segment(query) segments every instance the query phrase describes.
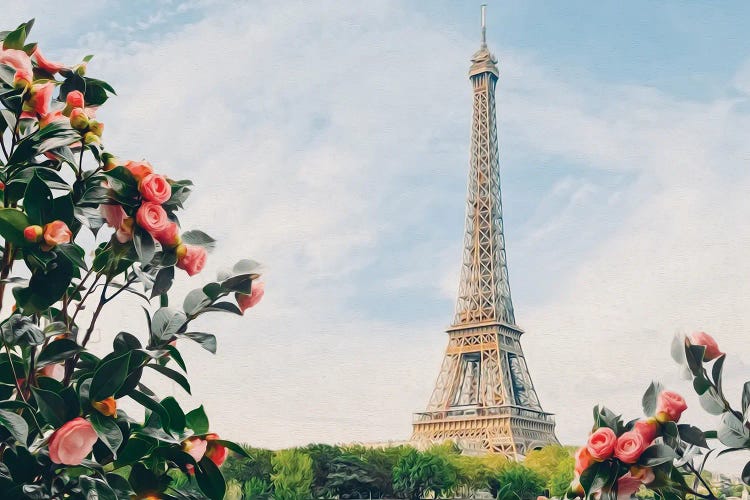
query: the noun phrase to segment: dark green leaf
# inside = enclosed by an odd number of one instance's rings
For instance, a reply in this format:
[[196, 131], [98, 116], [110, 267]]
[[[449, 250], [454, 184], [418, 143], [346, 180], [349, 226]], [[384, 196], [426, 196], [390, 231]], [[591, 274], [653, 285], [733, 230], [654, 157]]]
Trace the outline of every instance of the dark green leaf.
[[653, 467], [666, 463], [672, 462], [676, 457], [674, 450], [669, 446], [662, 444], [655, 444], [648, 447], [641, 456], [638, 461], [638, 465]]
[[24, 46], [27, 34], [27, 29], [30, 30], [33, 20], [28, 23], [24, 23], [18, 26], [17, 28], [6, 35], [3, 41], [3, 49], [13, 49], [22, 50]]
[[174, 346], [170, 345], [166, 345], [165, 348], [169, 351], [169, 355], [178, 365], [183, 371], [187, 372], [186, 366], [184, 361], [178, 349]]
[[131, 436], [125, 445], [120, 451], [117, 458], [116, 465], [120, 466], [132, 463], [137, 461], [148, 455], [155, 446], [155, 442], [149, 438], [138, 436]]
[[22, 416], [10, 411], [0, 409], [0, 425], [4, 427], [13, 437], [19, 446], [26, 447], [26, 443], [28, 436], [28, 425]]
[[56, 428], [62, 426], [66, 421], [67, 413], [64, 399], [56, 393], [49, 390], [45, 390], [40, 388], [30, 387], [39, 408], [42, 417], [51, 425]]
[[25, 228], [32, 224], [24, 213], [18, 210], [10, 208], [0, 208], [0, 235], [7, 241], [19, 246], [25, 246], [27, 242], [24, 237], [23, 233]]
[[747, 462], [743, 468], [741, 475], [742, 480], [746, 485], [750, 485], [750, 462]]
[[170, 428], [178, 433], [183, 431], [185, 429], [186, 421], [186, 416], [177, 402], [172, 396], [164, 398], [161, 402], [161, 405], [166, 409], [170, 416]]
[[161, 269], [160, 269], [156, 275], [151, 293], [151, 298], [152, 298], [165, 293], [169, 291], [173, 283], [174, 277], [174, 267], [166, 267]]
[[199, 463], [196, 472], [196, 478], [200, 487], [204, 494], [208, 496], [212, 500], [223, 500], [226, 490], [226, 486], [225, 481], [218, 467], [208, 458], [204, 456]]
[[115, 420], [113, 418], [105, 416], [96, 411], [92, 412], [90, 417], [92, 425], [98, 436], [112, 452], [115, 458], [117, 458], [117, 451], [123, 441], [123, 436], [121, 431]]
[[197, 332], [188, 332], [182, 335], [198, 343], [205, 349], [212, 353], [216, 353], [217, 344], [215, 335], [207, 333]]
[[251, 294], [252, 279], [251, 275], [247, 274], [242, 275], [234, 276], [230, 278], [225, 280], [221, 283], [221, 287], [225, 290], [231, 292], [235, 292], [245, 294]]
[[144, 264], [148, 264], [153, 258], [155, 254], [155, 244], [151, 235], [139, 226], [136, 225], [133, 233], [133, 241], [139, 261]]
[[704, 448], [708, 448], [707, 442], [703, 432], [698, 428], [694, 426], [687, 424], [679, 424], [678, 427], [680, 438], [684, 441], [690, 444]]
[[133, 335], [127, 332], [119, 332], [115, 338], [113, 342], [113, 349], [116, 351], [126, 352], [129, 351], [142, 348], [141, 342]]
[[43, 349], [39, 355], [36, 362], [37, 368], [39, 368], [49, 364], [60, 362], [69, 358], [83, 349], [84, 348], [72, 340], [67, 338], [63, 338], [52, 342]]
[[226, 440], [218, 439], [211, 441], [223, 446], [236, 453], [246, 458], [253, 458], [243, 447], [236, 443]]
[[743, 384], [742, 401], [742, 410], [745, 414], [750, 406], [750, 381]]
[[93, 401], [100, 401], [115, 394], [123, 384], [128, 374], [128, 369], [130, 357], [130, 352], [126, 353], [102, 363], [95, 372], [92, 380], [90, 392], [90, 399]]
[[193, 430], [196, 435], [201, 435], [209, 433], [209, 421], [202, 405], [197, 408], [189, 412], [186, 416], [186, 425]]
[[133, 390], [128, 396], [135, 401], [159, 416], [163, 428], [168, 429], [170, 424], [169, 419], [169, 414], [165, 408], [157, 401], [149, 396], [138, 390]]
[[164, 366], [153, 364], [149, 364], [145, 366], [155, 370], [161, 373], [171, 379], [177, 383], [189, 394], [191, 393], [190, 385], [186, 377], [176, 371]]
[[79, 476], [79, 484], [82, 492], [87, 500], [118, 500], [117, 496], [113, 490], [109, 486], [106, 482], [100, 479], [86, 476]]

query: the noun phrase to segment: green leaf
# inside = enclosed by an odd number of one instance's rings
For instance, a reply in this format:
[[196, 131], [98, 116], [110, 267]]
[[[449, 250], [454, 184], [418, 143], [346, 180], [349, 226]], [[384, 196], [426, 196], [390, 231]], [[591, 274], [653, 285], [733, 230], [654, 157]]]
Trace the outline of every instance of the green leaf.
[[196, 476], [197, 482], [204, 494], [212, 500], [223, 500], [226, 490], [226, 486], [225, 481], [218, 467], [208, 458], [204, 456], [197, 465]]
[[24, 312], [31, 313], [44, 311], [61, 299], [68, 287], [74, 274], [73, 265], [66, 259], [55, 259], [55, 265], [46, 270], [36, 269], [32, 274], [28, 287], [17, 287], [12, 290], [17, 303]]
[[195, 289], [188, 293], [183, 302], [183, 309], [186, 314], [191, 315], [195, 314], [212, 302], [209, 296], [205, 293], [203, 289]]
[[92, 425], [100, 439], [112, 452], [115, 458], [117, 458], [117, 451], [123, 441], [123, 437], [122, 432], [116, 422], [113, 418], [102, 415], [97, 411], [92, 412], [90, 417]]
[[742, 480], [746, 485], [750, 485], [750, 462], [747, 462], [743, 468], [741, 475]]
[[25, 448], [28, 437], [28, 424], [21, 416], [16, 413], [6, 410], [0, 409], [0, 425], [6, 429], [16, 441], [18, 445]]
[[705, 448], [709, 448], [707, 442], [703, 432], [698, 428], [694, 426], [687, 424], [679, 424], [678, 426], [679, 436], [683, 441], [693, 445]]
[[242, 311], [240, 310], [238, 306], [230, 302], [222, 301], [224, 302], [217, 302], [208, 307], [203, 309], [204, 312], [227, 312], [238, 315], [243, 315]]
[[120, 352], [125, 352], [133, 350], [142, 348], [141, 342], [133, 335], [127, 332], [119, 332], [115, 338], [113, 342], [113, 350]]
[[722, 384], [722, 375], [724, 362], [726, 358], [726, 354], [722, 354], [721, 356], [716, 359], [712, 368], [712, 377], [715, 384], [719, 392], [721, 392]]
[[745, 414], [750, 406], [750, 381], [743, 384], [742, 401], [742, 410]]
[[64, 399], [56, 393], [49, 390], [38, 388], [32, 386], [31, 389], [42, 416], [49, 424], [56, 428], [60, 427], [66, 422], [67, 412]]
[[159, 416], [161, 422], [162, 428], [169, 429], [170, 421], [169, 413], [167, 411], [159, 402], [140, 391], [134, 389], [128, 396], [135, 401]]
[[187, 372], [186, 366], [184, 361], [178, 349], [174, 346], [170, 345], [166, 345], [165, 348], [169, 351], [169, 355], [178, 365], [183, 371]]
[[205, 349], [214, 354], [216, 353], [217, 346], [216, 339], [215, 335], [207, 333], [197, 332], [188, 332], [180, 336], [186, 337], [198, 343]]
[[85, 253], [81, 247], [74, 243], [65, 243], [67, 244], [56, 245], [54, 252], [68, 259], [73, 265], [88, 271], [88, 268], [83, 258]]
[[30, 317], [15, 313], [6, 321], [0, 325], [0, 331], [4, 342], [10, 345], [38, 345], [44, 342], [45, 337], [42, 331]]
[[197, 435], [207, 434], [209, 431], [209, 421], [202, 405], [197, 408], [189, 412], [186, 416], [186, 425]]
[[23, 235], [24, 230], [27, 226], [32, 225], [27, 216], [22, 212], [18, 210], [10, 208], [2, 208], [0, 211], [0, 235], [7, 241], [19, 246], [24, 246], [28, 244]]
[[130, 352], [126, 353], [102, 363], [95, 372], [92, 381], [90, 391], [90, 399], [95, 402], [103, 400], [117, 392], [123, 384], [128, 374], [128, 367], [130, 359]]
[[731, 412], [725, 412], [722, 416], [720, 423], [717, 429], [717, 436], [719, 441], [727, 447], [746, 447], [750, 446], [750, 432], [740, 419]]
[[659, 382], [652, 381], [645, 393], [642, 399], [642, 405], [645, 416], [652, 416], [656, 413], [657, 401], [658, 395], [663, 391], [663, 387]]
[[216, 240], [211, 237], [205, 233], [201, 231], [197, 230], [191, 230], [183, 233], [182, 238], [183, 242], [187, 244], [197, 245], [203, 247], [207, 250], [210, 251], [214, 249], [216, 245]]
[[27, 34], [27, 29], [30, 29], [33, 22], [33, 20], [28, 23], [24, 23], [20, 25], [13, 31], [7, 34], [3, 42], [3, 49], [13, 49], [22, 50], [24, 46]]
[[712, 387], [710, 381], [705, 378], [701, 373], [693, 379], [693, 385], [694, 389], [698, 395], [702, 395]]
[[151, 298], [168, 292], [172, 285], [174, 280], [174, 267], [171, 266], [160, 269], [155, 276], [153, 287], [151, 291]]
[[84, 349], [78, 343], [70, 339], [64, 338], [52, 342], [44, 348], [38, 356], [36, 364], [37, 368], [40, 368], [46, 365], [60, 362], [71, 357]]
[[185, 429], [186, 421], [186, 416], [177, 402], [174, 398], [170, 396], [163, 399], [160, 403], [166, 409], [170, 416], [170, 429], [180, 433]]
[[662, 444], [655, 444], [648, 447], [642, 454], [638, 461], [638, 465], [653, 467], [673, 461], [676, 457], [674, 450], [669, 446]]
[[715, 415], [720, 415], [724, 410], [724, 403], [718, 395], [713, 387], [711, 387], [704, 393], [699, 395], [699, 402], [702, 408], [709, 413]]
[[699, 345], [687, 345], [685, 351], [688, 367], [693, 375], [696, 376], [702, 372], [702, 368], [703, 358], [705, 351], [705, 346]]
[[244, 274], [242, 275], [234, 276], [221, 282], [221, 287], [228, 292], [235, 292], [245, 294], [250, 294], [253, 280], [250, 274]]
[[176, 382], [178, 384], [189, 394], [191, 393], [190, 385], [186, 377], [174, 370], [164, 366], [153, 364], [148, 364], [145, 366], [159, 372]]
[[174, 308], [166, 307], [162, 307], [155, 312], [151, 322], [151, 330], [155, 337], [161, 340], [166, 340], [178, 333], [187, 320], [185, 313]]
[[138, 436], [131, 436], [125, 445], [121, 450], [117, 458], [116, 464], [118, 467], [135, 462], [148, 455], [155, 446], [155, 442], [150, 438]]
[[144, 264], [148, 264], [154, 258], [155, 252], [155, 244], [151, 235], [141, 227], [136, 225], [133, 234], [133, 241], [139, 261]]
[[115, 493], [106, 482], [100, 479], [86, 476], [80, 476], [78, 480], [80, 488], [86, 499], [97, 500], [118, 500], [117, 496]]
[[218, 439], [211, 441], [223, 446], [236, 453], [246, 458], [253, 458], [243, 447], [236, 443], [226, 440]]

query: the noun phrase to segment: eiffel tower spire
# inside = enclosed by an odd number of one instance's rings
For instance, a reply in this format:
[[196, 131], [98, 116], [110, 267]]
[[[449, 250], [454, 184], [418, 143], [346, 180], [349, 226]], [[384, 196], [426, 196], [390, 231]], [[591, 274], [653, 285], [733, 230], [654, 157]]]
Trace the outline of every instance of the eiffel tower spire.
[[495, 89], [499, 76], [497, 60], [487, 47], [486, 36], [485, 6], [482, 6], [482, 35], [480, 49], [472, 56], [469, 76], [473, 91], [473, 111], [464, 244], [458, 296], [454, 321], [448, 330], [449, 342], [438, 378], [426, 412], [416, 414], [412, 439], [419, 445], [453, 439], [462, 449], [473, 452], [501, 453], [513, 458], [546, 444], [557, 443], [552, 415], [543, 411], [530, 376], [520, 342], [523, 331], [516, 325], [510, 291], [503, 225], [495, 102]]

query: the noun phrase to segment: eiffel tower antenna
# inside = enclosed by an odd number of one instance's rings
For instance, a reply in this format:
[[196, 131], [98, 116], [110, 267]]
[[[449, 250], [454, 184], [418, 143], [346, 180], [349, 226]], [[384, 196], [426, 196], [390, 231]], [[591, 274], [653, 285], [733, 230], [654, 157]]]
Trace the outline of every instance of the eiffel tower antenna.
[[496, 59], [486, 46], [486, 17], [484, 4], [482, 10], [482, 38], [479, 50], [472, 55], [469, 76], [473, 92], [473, 105], [466, 216], [462, 265], [454, 321], [447, 331], [449, 339], [442, 366], [426, 411], [415, 415], [412, 439], [418, 447], [453, 439], [464, 451], [476, 453], [500, 453], [512, 458], [525, 455], [532, 449], [558, 442], [554, 432], [555, 423], [552, 415], [543, 411], [530, 376], [520, 341], [523, 330], [517, 326], [510, 291], [503, 222], [495, 99], [495, 89], [499, 76]]
[[482, 4], [481, 7], [481, 47], [486, 48], [486, 4]]

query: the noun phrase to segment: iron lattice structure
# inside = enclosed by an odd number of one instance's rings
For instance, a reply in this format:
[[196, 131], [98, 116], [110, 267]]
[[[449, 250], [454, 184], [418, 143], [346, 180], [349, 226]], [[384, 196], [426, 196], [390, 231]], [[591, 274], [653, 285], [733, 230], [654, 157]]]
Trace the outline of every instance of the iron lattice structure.
[[520, 343], [523, 331], [516, 325], [510, 290], [503, 226], [495, 101], [495, 88], [498, 77], [497, 61], [486, 47], [484, 6], [482, 12], [482, 45], [473, 56], [469, 75], [473, 90], [473, 114], [471, 134], [471, 147], [463, 257], [456, 311], [453, 323], [448, 330], [449, 342], [438, 378], [426, 411], [415, 415], [412, 440], [421, 446], [452, 439], [467, 453], [501, 453], [513, 458], [524, 455], [534, 448], [558, 442], [554, 432], [555, 424], [552, 415], [543, 411], [534, 388]]

